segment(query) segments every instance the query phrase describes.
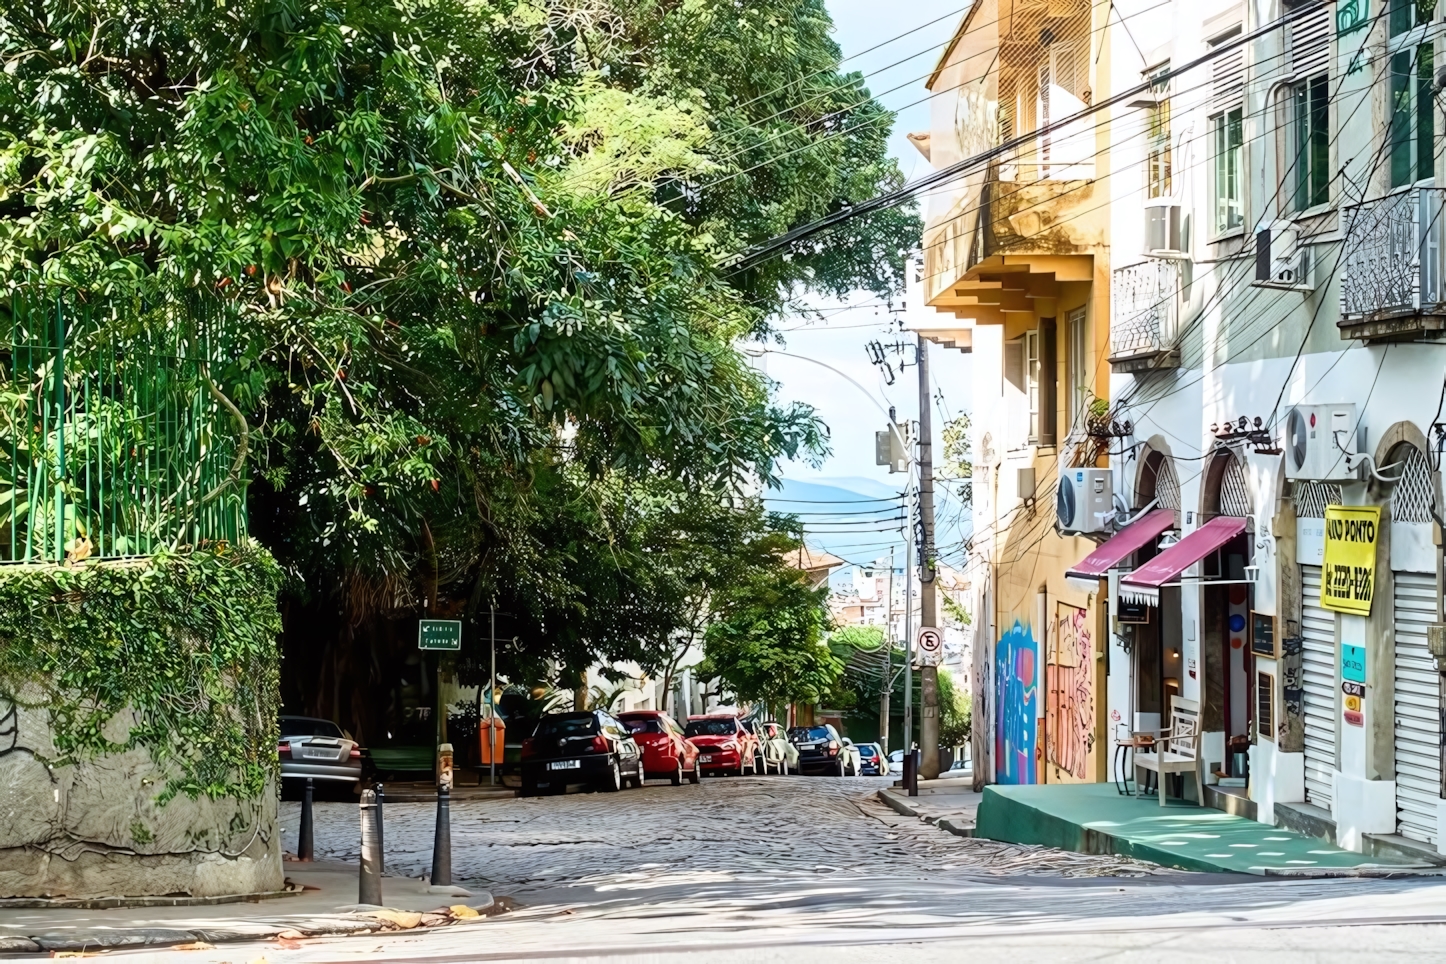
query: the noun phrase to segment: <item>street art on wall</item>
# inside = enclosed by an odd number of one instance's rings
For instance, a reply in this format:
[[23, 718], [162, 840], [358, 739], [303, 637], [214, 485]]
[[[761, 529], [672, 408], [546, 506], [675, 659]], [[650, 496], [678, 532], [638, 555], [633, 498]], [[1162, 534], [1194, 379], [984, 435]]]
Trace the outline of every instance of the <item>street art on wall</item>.
[[1058, 603], [1055, 632], [1049, 643], [1046, 679], [1049, 702], [1046, 729], [1046, 754], [1049, 762], [1076, 780], [1089, 780], [1089, 758], [1095, 743], [1094, 651], [1086, 609]]
[[1036, 782], [1035, 756], [1037, 705], [1037, 688], [1036, 663], [1038, 648], [1030, 628], [1017, 620], [1002, 637], [996, 648], [995, 673], [996, 710], [995, 743], [996, 780], [1002, 784], [1032, 784]]

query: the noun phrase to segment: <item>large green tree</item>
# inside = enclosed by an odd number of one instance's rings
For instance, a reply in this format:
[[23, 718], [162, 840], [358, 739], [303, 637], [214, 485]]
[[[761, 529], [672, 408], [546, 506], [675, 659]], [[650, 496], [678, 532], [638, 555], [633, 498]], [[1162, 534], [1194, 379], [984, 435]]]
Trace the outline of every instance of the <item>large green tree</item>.
[[[649, 548], [675, 513], [671, 486], [726, 507], [744, 484], [774, 479], [780, 460], [821, 452], [822, 429], [807, 407], [776, 405], [769, 384], [734, 348], [738, 338], [759, 335], [803, 287], [894, 289], [917, 226], [909, 214], [883, 214], [742, 276], [718, 268], [744, 246], [898, 183], [883, 149], [889, 118], [839, 65], [821, 0], [630, 2], [603, 0], [36, 0], [0, 7], [0, 276], [7, 291], [60, 292], [85, 300], [204, 298], [226, 326], [228, 352], [207, 375], [246, 421], [253, 527], [292, 574], [287, 633], [326, 653], [315, 711], [337, 716], [384, 678], [377, 620], [427, 612], [477, 613], [500, 601], [526, 640], [528, 664], [647, 657], [646, 642], [673, 633], [696, 598], [649, 569]], [[144, 318], [118, 334], [143, 338]]]

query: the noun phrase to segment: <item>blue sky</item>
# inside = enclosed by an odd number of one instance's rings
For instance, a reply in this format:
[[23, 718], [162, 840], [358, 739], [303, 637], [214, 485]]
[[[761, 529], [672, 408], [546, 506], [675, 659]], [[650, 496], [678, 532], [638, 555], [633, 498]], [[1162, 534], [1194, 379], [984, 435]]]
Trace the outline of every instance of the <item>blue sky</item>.
[[[928, 173], [928, 164], [904, 135], [929, 129], [928, 90], [923, 86], [967, 7], [958, 0], [906, 0], [887, 4], [874, 0], [826, 0], [837, 27], [835, 37], [847, 59], [843, 69], [862, 72], [871, 91], [898, 116], [890, 138], [891, 150], [909, 179]], [[802, 482], [830, 481], [862, 494], [874, 495], [883, 487], [899, 488], [901, 478], [874, 464], [874, 432], [885, 427], [885, 417], [862, 391], [817, 364], [771, 353], [762, 362], [769, 375], [779, 382], [783, 401], [801, 400], [813, 404], [831, 430], [833, 455], [819, 468], [793, 463], [783, 469], [785, 478]], [[823, 320], [796, 319], [783, 322], [786, 352], [815, 359], [847, 373], [884, 406], [896, 405], [901, 418], [917, 417], [918, 395], [916, 370], [910, 367], [890, 385], [868, 359], [865, 347], [870, 340], [891, 341], [901, 338], [887, 307], [869, 295], [861, 294], [847, 303], [820, 304]], [[967, 410], [970, 357], [934, 346], [930, 354], [933, 382], [943, 396], [942, 408], [953, 414]], [[949, 519], [959, 528], [957, 506], [940, 506], [940, 546], [950, 537]], [[865, 544], [847, 555], [872, 559], [875, 547]], [[887, 554], [888, 536], [879, 536], [877, 550]], [[936, 446], [941, 412], [935, 407]]]

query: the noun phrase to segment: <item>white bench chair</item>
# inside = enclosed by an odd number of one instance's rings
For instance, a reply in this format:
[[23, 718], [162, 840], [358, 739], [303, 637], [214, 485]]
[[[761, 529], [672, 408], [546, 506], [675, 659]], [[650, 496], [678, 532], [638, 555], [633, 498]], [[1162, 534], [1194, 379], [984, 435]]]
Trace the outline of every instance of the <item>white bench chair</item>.
[[1166, 774], [1193, 774], [1197, 792], [1196, 803], [1203, 806], [1203, 792], [1199, 758], [1201, 733], [1197, 702], [1176, 697], [1171, 697], [1171, 726], [1161, 731], [1154, 750], [1136, 752], [1133, 760], [1137, 788], [1144, 785], [1140, 778], [1141, 769], [1156, 772], [1159, 801], [1162, 807], [1166, 805], [1167, 787]]

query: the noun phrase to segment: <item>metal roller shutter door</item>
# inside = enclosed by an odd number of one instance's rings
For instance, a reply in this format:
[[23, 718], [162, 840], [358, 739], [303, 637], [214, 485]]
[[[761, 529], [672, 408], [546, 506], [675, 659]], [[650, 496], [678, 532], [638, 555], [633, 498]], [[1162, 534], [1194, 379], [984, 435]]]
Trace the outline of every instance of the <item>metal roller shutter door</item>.
[[1331, 810], [1333, 774], [1336, 764], [1337, 675], [1336, 670], [1335, 614], [1320, 607], [1322, 570], [1320, 566], [1301, 565], [1302, 601], [1304, 745], [1305, 782], [1307, 802]]
[[1412, 839], [1434, 843], [1437, 836], [1437, 812], [1441, 777], [1440, 754], [1440, 702], [1438, 673], [1426, 645], [1426, 625], [1436, 621], [1436, 583], [1434, 575], [1396, 571], [1394, 598], [1395, 657], [1394, 662], [1395, 752], [1397, 789], [1398, 833]]

